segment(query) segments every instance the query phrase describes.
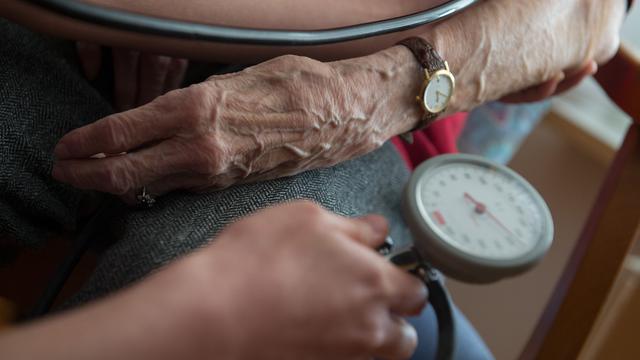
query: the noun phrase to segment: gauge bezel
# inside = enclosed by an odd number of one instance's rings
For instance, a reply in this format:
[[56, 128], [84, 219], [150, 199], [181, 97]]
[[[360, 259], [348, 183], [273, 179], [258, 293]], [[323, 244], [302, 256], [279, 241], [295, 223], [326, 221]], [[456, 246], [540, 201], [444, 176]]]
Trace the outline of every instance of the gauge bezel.
[[[404, 217], [415, 239], [422, 239], [413, 243], [422, 258], [452, 278], [473, 283], [485, 283], [494, 282], [506, 277], [518, 275], [538, 263], [547, 252], [551, 245], [553, 238], [554, 227], [551, 213], [545, 201], [530, 183], [517, 173], [505, 166], [500, 165], [478, 156], [466, 154], [451, 154], [435, 157], [417, 167], [404, 190], [403, 207]], [[460, 250], [441, 238], [443, 234], [432, 228], [427, 220], [428, 216], [420, 198], [420, 189], [423, 179], [430, 171], [445, 165], [467, 163], [500, 172], [517, 181], [530, 193], [538, 208], [542, 211], [541, 218], [543, 229], [535, 246], [523, 255], [509, 259], [490, 259], [474, 256]]]

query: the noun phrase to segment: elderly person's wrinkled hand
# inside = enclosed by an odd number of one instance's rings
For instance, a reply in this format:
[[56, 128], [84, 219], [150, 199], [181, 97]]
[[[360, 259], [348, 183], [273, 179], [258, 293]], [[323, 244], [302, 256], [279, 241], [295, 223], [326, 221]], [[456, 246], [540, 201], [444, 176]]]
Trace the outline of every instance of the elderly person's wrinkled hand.
[[[143, 187], [151, 194], [158, 195], [178, 188], [199, 191], [223, 188], [233, 184], [292, 175], [305, 170], [332, 165], [372, 151], [390, 138], [414, 128], [422, 115], [414, 100], [421, 84], [420, 69], [412, 54], [403, 47], [397, 46], [366, 57], [327, 63], [296, 56], [283, 56], [234, 74], [213, 77], [201, 84], [169, 93], [142, 107], [110, 116], [65, 135], [54, 150], [58, 160], [53, 171], [54, 178], [80, 188], [94, 189], [124, 196], [129, 199]], [[619, 34], [626, 2], [622, 0], [595, 0], [531, 1], [489, 0], [436, 26], [424, 35], [449, 63], [456, 78], [457, 87], [446, 114], [467, 110], [483, 102], [504, 98], [510, 102], [537, 100], [574, 85], [615, 54], [619, 43]]]
[[[61, 140], [55, 150], [58, 161], [53, 172], [54, 177], [77, 187], [93, 189], [123, 195], [145, 186], [151, 193], [160, 194], [176, 188], [184, 188], [196, 191], [223, 188], [238, 182], [271, 178], [293, 174], [307, 169], [331, 165], [375, 149], [399, 129], [389, 118], [393, 115], [387, 106], [362, 100], [366, 97], [375, 97], [376, 90], [364, 81], [358, 87], [349, 74], [340, 73], [334, 66], [302, 57], [284, 56], [234, 74], [213, 77], [203, 83], [184, 89], [171, 92], [140, 108], [106, 117], [88, 126], [72, 131]], [[100, 153], [106, 156], [91, 158]]]

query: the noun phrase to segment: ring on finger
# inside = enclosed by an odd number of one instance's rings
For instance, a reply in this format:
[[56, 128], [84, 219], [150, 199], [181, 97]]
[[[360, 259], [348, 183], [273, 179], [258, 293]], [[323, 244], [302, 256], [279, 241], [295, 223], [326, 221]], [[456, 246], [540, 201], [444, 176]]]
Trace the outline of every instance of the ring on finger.
[[156, 200], [147, 190], [145, 186], [143, 186], [140, 190], [138, 194], [136, 195], [136, 199], [139, 205], [146, 208], [150, 208], [151, 207], [155, 204]]

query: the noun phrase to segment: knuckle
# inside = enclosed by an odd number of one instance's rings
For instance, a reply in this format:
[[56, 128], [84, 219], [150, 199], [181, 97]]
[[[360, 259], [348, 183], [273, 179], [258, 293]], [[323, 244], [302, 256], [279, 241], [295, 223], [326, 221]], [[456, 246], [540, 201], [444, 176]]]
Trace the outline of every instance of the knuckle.
[[283, 55], [277, 58], [281, 63], [293, 66], [297, 68], [305, 68], [311, 65], [316, 65], [325, 64], [321, 62], [308, 57], [296, 55], [288, 54], [287, 55]]
[[192, 109], [185, 111], [182, 115], [182, 126], [187, 129], [194, 131], [196, 133], [203, 133], [205, 128], [205, 123], [204, 125], [200, 114], [196, 111]]
[[129, 115], [124, 112], [113, 117], [106, 119], [103, 124], [104, 128], [104, 139], [108, 142], [106, 151], [118, 151], [115, 149], [123, 149], [127, 143], [127, 139], [130, 138], [130, 128], [126, 125], [129, 118]]
[[406, 278], [408, 282], [408, 293], [412, 294], [416, 298], [426, 301], [428, 296], [428, 291], [426, 286], [424, 282], [417, 277], [412, 275], [408, 273], [402, 273]]
[[132, 189], [132, 183], [131, 178], [122, 166], [110, 166], [105, 168], [105, 174], [102, 176], [105, 180], [105, 189], [106, 191], [116, 195], [124, 195]]
[[386, 284], [386, 275], [382, 269], [378, 267], [371, 266], [368, 271], [364, 272], [361, 279], [362, 283], [369, 292], [370, 297], [374, 299], [384, 297], [388, 291]]
[[184, 128], [190, 129], [198, 133], [205, 133], [209, 130], [210, 126], [209, 126], [206, 96], [205, 88], [197, 85], [193, 85], [186, 88], [175, 90], [171, 92], [171, 94], [178, 95], [182, 104], [181, 115], [182, 113], [182, 124]]
[[225, 171], [225, 165], [224, 160], [225, 156], [224, 149], [220, 140], [213, 136], [206, 136], [201, 139], [192, 142], [185, 146], [190, 147], [188, 153], [194, 154], [187, 159], [187, 169], [200, 174], [205, 174], [213, 176], [221, 174]]
[[304, 63], [305, 59], [309, 59], [302, 56], [289, 54], [285, 54], [264, 62], [261, 66], [267, 68], [279, 68], [291, 66], [295, 66]]
[[[227, 235], [231, 238], [236, 239], [243, 239], [247, 234], [251, 235], [254, 230], [256, 230], [253, 223], [253, 219], [249, 217], [250, 218], [244, 218], [225, 227], [221, 234]], [[264, 237], [258, 237], [258, 239], [262, 239]]]
[[179, 106], [179, 117], [177, 127], [181, 129], [186, 133], [194, 135], [197, 134], [204, 134], [210, 131], [211, 128], [209, 118], [208, 103], [206, 100], [206, 93], [202, 86], [194, 85], [185, 88], [172, 90], [156, 98], [147, 106], [140, 108], [153, 111], [155, 116], [165, 116], [168, 114], [176, 113], [176, 107]]
[[219, 157], [214, 154], [200, 154], [193, 157], [193, 158], [187, 166], [191, 170], [199, 174], [205, 174], [211, 176], [220, 175], [224, 171], [220, 165]]
[[297, 209], [296, 213], [304, 219], [304, 221], [308, 223], [310, 227], [314, 229], [318, 229], [326, 231], [326, 226], [330, 219], [330, 216], [328, 212], [318, 204], [315, 203], [309, 200], [305, 200], [296, 205]]
[[313, 217], [318, 217], [324, 213], [324, 209], [318, 204], [313, 201], [306, 199], [296, 201], [293, 205], [301, 212], [308, 216]]

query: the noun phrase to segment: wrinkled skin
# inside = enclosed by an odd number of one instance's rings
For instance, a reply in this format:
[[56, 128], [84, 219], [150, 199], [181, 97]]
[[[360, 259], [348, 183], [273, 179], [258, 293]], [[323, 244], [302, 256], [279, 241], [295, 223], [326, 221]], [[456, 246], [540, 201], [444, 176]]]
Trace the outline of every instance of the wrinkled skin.
[[[347, 79], [350, 73], [344, 74], [327, 64], [301, 57], [285, 56], [238, 73], [211, 78], [207, 82], [167, 94], [144, 107], [105, 118], [90, 126], [73, 131], [56, 149], [57, 159], [66, 159], [53, 171], [56, 177], [80, 187], [92, 188], [123, 195], [145, 184], [154, 193], [163, 193], [178, 185], [194, 190], [226, 187], [240, 181], [252, 181], [288, 175], [319, 166], [327, 166], [368, 152], [380, 146], [393, 133], [399, 131], [389, 112], [391, 104], [372, 104], [360, 98], [367, 94], [356, 91], [353, 87], [367, 88], [368, 75], [357, 79]], [[97, 153], [118, 154], [123, 152], [128, 154], [88, 160], [77, 160]], [[412, 118], [417, 112], [411, 111]]]
[[410, 357], [417, 344], [417, 331], [401, 317], [419, 313], [426, 304], [427, 290], [419, 279], [392, 265], [374, 250], [383, 243], [388, 227], [384, 218], [372, 215], [358, 219], [349, 219], [328, 212], [309, 202], [296, 202], [268, 209], [231, 225], [217, 237], [216, 242], [171, 264], [130, 288], [87, 306], [0, 334], [0, 357], [10, 359], [187, 359], [281, 360], [318, 359], [405, 359]]
[[[609, 60], [617, 51], [619, 44], [619, 33], [626, 7], [626, 0], [575, 0], [553, 1], [549, 0], [527, 1], [489, 0], [470, 12], [466, 12], [449, 20], [445, 27], [451, 27], [466, 35], [457, 37], [462, 41], [453, 42], [455, 31], [448, 31], [438, 34], [439, 48], [443, 48], [451, 66], [456, 69], [458, 94], [454, 100], [454, 108], [469, 108], [479, 104], [528, 89], [532, 86], [554, 79], [563, 71], [567, 79], [589, 66], [591, 60], [600, 65]], [[456, 44], [447, 48], [446, 44]]]
[[[330, 63], [323, 63], [297, 56], [283, 56], [235, 74], [213, 77], [201, 84], [169, 93], [140, 108], [107, 117], [91, 125], [73, 131], [61, 140], [54, 152], [58, 159], [53, 171], [54, 178], [81, 188], [94, 189], [120, 195], [129, 200], [143, 186], [156, 195], [180, 188], [201, 191], [223, 188], [236, 183], [287, 176], [309, 169], [332, 165], [372, 151], [390, 138], [413, 128], [422, 114], [414, 100], [422, 81], [418, 64], [407, 49], [397, 46], [369, 56]], [[456, 79], [456, 92], [445, 115], [466, 110], [487, 101], [503, 98], [511, 102], [538, 100], [574, 85], [615, 54], [619, 43], [619, 33], [626, 2], [622, 0], [549, 0], [529, 1], [489, 0], [438, 25], [425, 36], [448, 61]], [[102, 154], [100, 159], [89, 158], [96, 154]]]

